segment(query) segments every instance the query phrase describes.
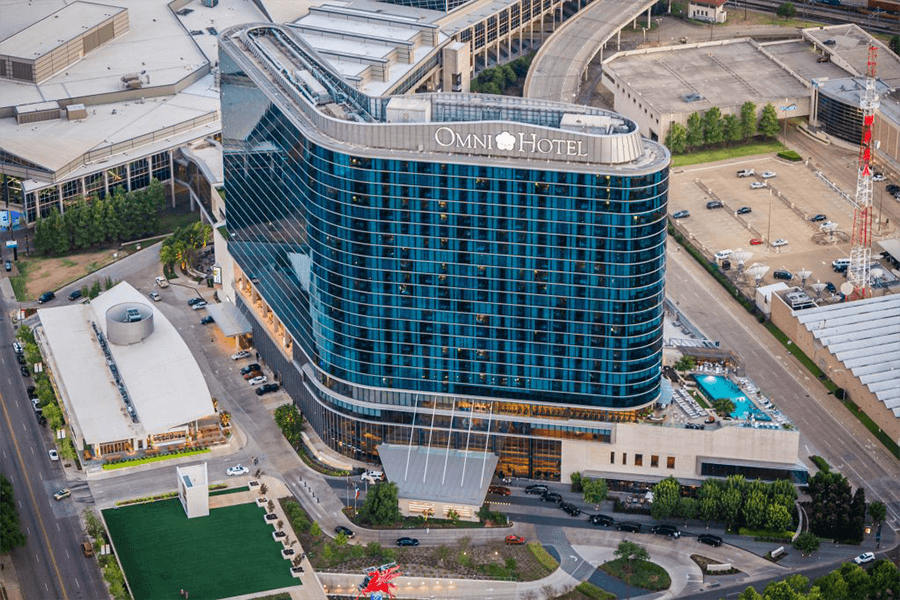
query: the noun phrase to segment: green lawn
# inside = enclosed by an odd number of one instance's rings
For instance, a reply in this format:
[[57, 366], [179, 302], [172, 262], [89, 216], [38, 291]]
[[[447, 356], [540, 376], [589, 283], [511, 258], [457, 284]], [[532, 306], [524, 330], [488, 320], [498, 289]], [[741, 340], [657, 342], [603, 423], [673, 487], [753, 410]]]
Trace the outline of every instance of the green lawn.
[[678, 167], [711, 162], [746, 156], [779, 152], [787, 148], [779, 141], [763, 141], [761, 142], [752, 142], [747, 144], [717, 149], [704, 150], [692, 153], [672, 156], [672, 167]]
[[104, 510], [103, 514], [135, 600], [178, 599], [180, 589], [188, 590], [191, 600], [209, 600], [261, 592], [300, 584], [289, 572], [290, 563], [280, 556], [281, 545], [272, 538], [273, 527], [263, 522], [264, 508], [251, 503], [213, 509], [207, 517], [187, 519], [179, 499], [163, 501]]
[[101, 466], [103, 470], [111, 470], [135, 466], [172, 459], [197, 455], [210, 452], [208, 447], [203, 449], [166, 454], [135, 459], [128, 459], [117, 462], [105, 463]]
[[669, 588], [671, 584], [670, 575], [659, 565], [650, 561], [632, 560], [631, 572], [629, 574], [627, 562], [623, 559], [617, 559], [600, 565], [600, 569], [630, 585], [654, 591], [664, 590]]
[[209, 494], [211, 496], [224, 495], [242, 492], [248, 491], [250, 487], [246, 486], [242, 486], [244, 487], [231, 488], [213, 491], [210, 491]]

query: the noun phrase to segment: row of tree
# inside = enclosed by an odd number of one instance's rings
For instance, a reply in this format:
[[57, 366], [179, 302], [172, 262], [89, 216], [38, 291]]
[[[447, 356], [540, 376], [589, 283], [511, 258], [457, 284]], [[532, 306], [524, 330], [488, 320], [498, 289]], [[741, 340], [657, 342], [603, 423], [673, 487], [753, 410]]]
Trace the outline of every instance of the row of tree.
[[191, 224], [180, 227], [170, 236], [163, 241], [160, 251], [160, 259], [163, 264], [170, 265], [179, 264], [183, 267], [188, 264], [193, 264], [196, 260], [198, 252], [209, 243], [212, 235], [212, 226], [201, 221], [197, 221]]
[[797, 497], [796, 490], [791, 481], [779, 480], [769, 483], [758, 481], [746, 481], [742, 475], [731, 475], [726, 480], [708, 479], [702, 483], [697, 499], [681, 495], [681, 484], [673, 477], [669, 477], [654, 486], [651, 516], [656, 519], [676, 518], [685, 520], [696, 518], [708, 522], [721, 521], [730, 526], [745, 526], [754, 530], [768, 530], [780, 533], [792, 527], [794, 503]]
[[783, 580], [769, 583], [761, 594], [750, 586], [738, 596], [738, 600], [848, 600], [887, 599], [900, 597], [900, 572], [896, 566], [888, 560], [883, 559], [876, 562], [867, 570], [853, 563], [844, 563], [840, 568], [817, 579], [810, 585], [810, 580], [799, 574], [792, 575]]
[[17, 547], [26, 545], [26, 537], [21, 528], [19, 515], [14, 496], [14, 492], [12, 484], [5, 475], [0, 474], [0, 553], [6, 553]]
[[96, 196], [89, 198], [80, 198], [66, 208], [63, 214], [53, 209], [48, 217], [38, 219], [35, 224], [34, 245], [37, 252], [44, 254], [64, 254], [74, 250], [82, 250], [97, 246], [142, 238], [158, 233], [160, 226], [160, 210], [165, 204], [164, 186], [154, 178], [146, 189], [127, 192], [118, 187], [107, 199], [101, 200]]
[[850, 484], [840, 473], [822, 470], [809, 479], [808, 493], [811, 498], [807, 512], [810, 522], [810, 530], [819, 537], [859, 544], [863, 539], [867, 508], [864, 489], [860, 486], [854, 493]]
[[728, 143], [735, 143], [747, 141], [757, 135], [761, 135], [767, 138], [773, 138], [777, 135], [779, 126], [776, 110], [771, 103], [766, 105], [757, 120], [757, 107], [753, 102], [747, 101], [742, 105], [739, 115], [729, 114], [723, 116], [718, 107], [712, 107], [704, 113], [694, 112], [689, 116], [686, 127], [678, 123], [672, 123], [665, 139], [665, 144], [673, 154], [680, 154], [707, 146], [716, 146]]
[[[34, 395], [39, 401], [39, 405], [42, 409], [42, 413], [52, 431], [56, 431], [64, 426], [65, 420], [56, 395], [46, 371], [33, 373], [35, 385]], [[30, 328], [22, 326], [17, 332], [16, 336], [22, 343], [27, 364], [32, 365], [43, 362], [42, 355]], [[65, 457], [71, 458], [68, 444], [62, 446], [61, 451]]]
[[470, 88], [471, 92], [485, 93], [499, 95], [505, 93], [507, 89], [516, 86], [527, 77], [528, 69], [536, 53], [532, 52], [505, 65], [483, 69], [476, 78], [471, 81]]

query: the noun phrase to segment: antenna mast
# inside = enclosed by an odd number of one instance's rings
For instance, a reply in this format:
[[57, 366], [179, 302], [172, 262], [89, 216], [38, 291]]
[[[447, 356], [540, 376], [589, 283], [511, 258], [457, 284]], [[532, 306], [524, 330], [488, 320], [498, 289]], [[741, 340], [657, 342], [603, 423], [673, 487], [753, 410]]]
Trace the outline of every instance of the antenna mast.
[[872, 132], [875, 111], [879, 103], [875, 88], [875, 78], [877, 58], [877, 47], [870, 44], [868, 52], [865, 89], [860, 99], [860, 108], [862, 115], [862, 137], [859, 151], [858, 168], [858, 176], [851, 245], [850, 263], [848, 269], [848, 280], [854, 288], [851, 297], [855, 299], [865, 298], [870, 294], [869, 290], [873, 211], [872, 205], [873, 187], [871, 168]]

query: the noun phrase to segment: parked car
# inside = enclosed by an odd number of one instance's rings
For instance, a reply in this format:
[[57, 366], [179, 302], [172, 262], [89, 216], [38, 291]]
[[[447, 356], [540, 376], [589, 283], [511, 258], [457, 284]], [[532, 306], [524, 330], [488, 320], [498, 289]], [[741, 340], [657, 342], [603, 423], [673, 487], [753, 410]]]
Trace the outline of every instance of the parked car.
[[501, 496], [510, 496], [511, 492], [510, 488], [503, 486], [497, 486], [493, 485], [488, 487], [488, 493]]
[[710, 534], [700, 534], [698, 537], [698, 542], [717, 547], [721, 546], [723, 543], [723, 539], [718, 536]]
[[754, 169], [742, 169], [737, 171], [737, 176], [740, 177], [750, 177], [754, 175], [755, 173]]
[[887, 184], [885, 188], [885, 191], [890, 194], [894, 194], [895, 193], [900, 192], [900, 187], [896, 184]]
[[543, 484], [533, 484], [525, 487], [524, 491], [527, 494], [537, 495], [541, 495], [548, 492], [548, 487]]
[[82, 291], [80, 290], [73, 290], [68, 296], [68, 300], [70, 301], [74, 301], [81, 298], [82, 296]]
[[761, 245], [765, 242], [761, 239], [757, 238], [754, 238], [748, 241], [751, 246], [756, 245]]
[[202, 300], [198, 302], [194, 304], [193, 304], [191, 308], [196, 311], [206, 307], [208, 304], [206, 301]]
[[685, 210], [680, 210], [678, 211], [677, 211], [671, 215], [673, 219], [680, 219], [689, 217], [690, 215], [689, 211]]
[[784, 239], [777, 239], [772, 243], [773, 247], [780, 247], [788, 245], [788, 241]]
[[715, 200], [717, 201], [711, 201], [707, 202], [706, 207], [708, 209], [713, 209], [722, 208], [725, 204], [721, 201]]
[[23, 354], [17, 354], [16, 357], [17, 363], [20, 365], [26, 365], [27, 363], [26, 359]]
[[667, 536], [671, 538], [676, 539], [680, 537], [681, 533], [678, 528], [672, 525], [663, 524], [653, 526], [651, 530], [654, 534]]
[[234, 360], [238, 360], [251, 357], [250, 356], [250, 352], [246, 350], [241, 350], [236, 353], [232, 355], [231, 354], [231, 359]]
[[383, 471], [367, 471], [362, 474], [360, 478], [360, 482], [367, 482], [371, 484], [375, 484], [380, 482], [384, 480], [385, 478]]
[[558, 506], [564, 511], [571, 516], [579, 516], [582, 512], [580, 508], [572, 503], [563, 502]]
[[260, 386], [256, 391], [256, 395], [261, 396], [273, 392], [277, 391], [281, 388], [278, 384], [274, 383], [270, 383]]
[[255, 371], [261, 371], [261, 366], [257, 363], [252, 363], [247, 365], [240, 370], [240, 373], [243, 375]]
[[821, 55], [823, 56], [819, 56], [816, 60], [817, 63], [826, 63], [831, 61], [829, 60], [831, 60], [829, 55]]
[[731, 256], [733, 252], [731, 249], [726, 249], [718, 251], [715, 255], [716, 260], [723, 260]]
[[89, 542], [86, 541], [81, 543], [81, 550], [85, 558], [86, 557], [92, 557], [94, 554], [93, 545]]
[[201, 319], [200, 324], [205, 325], [207, 325], [215, 322], [213, 316], [209, 315]]
[[752, 208], [748, 206], [744, 206], [739, 208], [736, 212], [737, 215], [748, 214], [752, 212]]
[[590, 516], [588, 520], [591, 524], [596, 525], [607, 527], [611, 527], [615, 524], [615, 520], [611, 517], [606, 515], [600, 514], [595, 514]]
[[793, 278], [793, 274], [789, 271], [785, 270], [777, 270], [773, 272], [773, 278], [777, 279], [786, 280], [790, 280]]
[[641, 524], [633, 522], [621, 522], [616, 525], [617, 530], [628, 532], [637, 533], [642, 532], [642, 528]]
[[267, 377], [264, 375], [260, 375], [249, 380], [248, 382], [250, 386], [254, 386], [265, 383], [268, 381]]
[[56, 491], [53, 496], [56, 501], [60, 501], [66, 498], [70, 497], [71, 493], [68, 488], [63, 488]]
[[20, 342], [15, 341], [17, 342], [13, 342], [12, 346], [15, 354], [22, 354], [24, 351], [24, 349]]
[[833, 39], [828, 39], [824, 41], [823, 44], [828, 46], [832, 46], [836, 45], [836, 41]]
[[396, 546], [408, 546], [415, 547], [419, 546], [419, 540], [414, 538], [408, 537], [401, 537], [396, 540]]
[[832, 267], [835, 272], [842, 273], [846, 272], [849, 266], [850, 262], [850, 258], [840, 258], [832, 261]]
[[156, 285], [161, 288], [166, 288], [170, 285], [169, 284], [168, 280], [164, 277], [160, 276], [156, 276], [155, 281]]
[[193, 306], [198, 303], [204, 301], [202, 298], [198, 297], [193, 297], [189, 299], [188, 298], [187, 303], [189, 306]]
[[829, 292], [833, 294], [837, 294], [837, 288], [834, 283], [833, 283], [829, 281], [825, 283], [825, 289]]
[[874, 561], [875, 557], [874, 553], [870, 552], [866, 552], [859, 555], [854, 558], [854, 562], [858, 565], [866, 564], [866, 563]]
[[155, 302], [157, 302], [161, 301], [161, 297], [158, 293], [154, 291], [149, 293], [149, 297]]
[[31, 385], [27, 387], [26, 392], [29, 397], [35, 396], [34, 395], [36, 390], [36, 386]]
[[352, 538], [355, 536], [354, 532], [350, 529], [341, 525], [337, 525], [334, 530], [336, 534], [345, 534], [348, 538]]
[[558, 503], [562, 501], [561, 495], [557, 493], [548, 491], [541, 495], [541, 500], [547, 502], [556, 502]]
[[761, 189], [767, 187], [767, 185], [765, 182], [761, 182], [755, 181], [750, 184], [750, 188], [753, 189]]
[[12, 269], [12, 265], [11, 261], [7, 260], [4, 264], [5, 271], [10, 272]]
[[49, 291], [40, 295], [38, 299], [38, 303], [41, 304], [51, 301], [55, 298], [55, 292]]
[[883, 173], [879, 172], [874, 172], [872, 176], [872, 181], [877, 182], [884, 181], [885, 177]]
[[59, 455], [56, 449], [49, 449], [48, 451], [49, 459], [52, 461], [58, 461], [59, 459]]
[[526, 543], [526, 541], [523, 537], [516, 535], [507, 535], [504, 542], [508, 545], [522, 545]]
[[824, 214], [817, 214], [810, 218], [810, 221], [815, 222], [825, 221], [828, 217]]
[[225, 473], [229, 476], [239, 476], [244, 475], [249, 473], [249, 468], [245, 467], [240, 464], [234, 466], [227, 469]]
[[776, 172], [772, 171], [766, 171], [761, 174], [762, 178], [767, 179], [775, 178], [777, 176]]
[[21, 373], [23, 377], [29, 377], [31, 374], [28, 368], [29, 367], [22, 365], [24, 366], [20, 366], [20, 373]]
[[243, 378], [248, 381], [256, 377], [263, 375], [262, 371], [260, 370], [253, 370], [243, 375]]

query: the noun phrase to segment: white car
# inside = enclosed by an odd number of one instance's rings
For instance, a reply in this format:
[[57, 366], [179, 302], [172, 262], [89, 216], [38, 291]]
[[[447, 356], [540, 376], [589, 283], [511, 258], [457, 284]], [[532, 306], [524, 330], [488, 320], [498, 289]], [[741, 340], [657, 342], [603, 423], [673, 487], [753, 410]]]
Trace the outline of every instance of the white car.
[[369, 471], [362, 474], [360, 478], [360, 482], [367, 482], [371, 484], [375, 484], [383, 480], [384, 480], [384, 473], [380, 471]]
[[749, 185], [751, 189], [761, 189], [767, 187], [767, 184], [764, 182], [753, 182]]
[[720, 251], [715, 254], [715, 258], [718, 260], [723, 260], [728, 258], [734, 252], [730, 249], [726, 249]]
[[154, 291], [149, 293], [149, 297], [155, 302], [157, 302], [161, 301], [161, 297], [158, 293]]
[[207, 302], [202, 300], [192, 305], [192, 309], [196, 311], [201, 309], [207, 306]]
[[249, 469], [239, 464], [227, 469], [225, 473], [229, 476], [239, 476], [244, 475], [249, 473]]
[[861, 565], [875, 560], [875, 555], [871, 552], [866, 552], [861, 554], [854, 558], [854, 562], [858, 565]]
[[883, 181], [885, 180], [885, 176], [881, 173], [877, 172], [873, 174], [872, 179], [875, 182]]
[[242, 350], [232, 355], [231, 354], [231, 359], [234, 360], [238, 360], [251, 357], [250, 356], [250, 352], [245, 350]]
[[159, 276], [155, 278], [155, 282], [158, 287], [162, 288], [166, 288], [170, 285], [168, 281], [165, 277]]
[[265, 383], [269, 380], [267, 378], [265, 375], [261, 375], [253, 378], [248, 381], [248, 383], [252, 386], [253, 386]]
[[56, 449], [50, 449], [48, 452], [50, 460], [53, 461], [58, 461], [59, 457], [58, 453]]
[[776, 239], [772, 244], [773, 247], [780, 247], [788, 245], [788, 241], [784, 239]]
[[768, 179], [776, 177], [776, 172], [772, 171], [764, 171], [761, 176], [765, 179]]

